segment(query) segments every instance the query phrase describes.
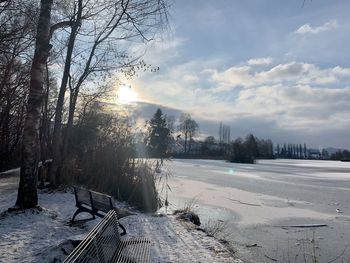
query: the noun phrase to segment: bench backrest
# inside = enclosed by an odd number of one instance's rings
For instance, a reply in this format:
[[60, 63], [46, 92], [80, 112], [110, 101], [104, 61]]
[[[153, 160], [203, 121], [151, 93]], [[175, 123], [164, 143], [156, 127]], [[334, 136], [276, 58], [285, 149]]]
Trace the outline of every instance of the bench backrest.
[[112, 197], [107, 195], [92, 191], [90, 191], [92, 198], [93, 205], [94, 209], [101, 210], [99, 211], [107, 212], [112, 209], [113, 209], [114, 204], [113, 203]]
[[73, 186], [76, 200], [76, 202], [80, 204], [84, 204], [90, 206], [91, 206], [91, 197], [90, 192], [86, 189], [78, 187], [74, 187]]
[[65, 260], [64, 263], [79, 262], [97, 262], [104, 263], [111, 262], [120, 242], [121, 242], [120, 235], [118, 229], [118, 223], [117, 216], [114, 210], [110, 210], [106, 215], [93, 229], [88, 235], [73, 251]]
[[114, 203], [112, 197], [101, 193], [78, 187], [74, 187], [75, 194], [77, 205], [84, 204], [91, 207], [93, 211], [94, 210], [98, 211], [102, 211], [106, 213], [110, 210], [114, 208]]

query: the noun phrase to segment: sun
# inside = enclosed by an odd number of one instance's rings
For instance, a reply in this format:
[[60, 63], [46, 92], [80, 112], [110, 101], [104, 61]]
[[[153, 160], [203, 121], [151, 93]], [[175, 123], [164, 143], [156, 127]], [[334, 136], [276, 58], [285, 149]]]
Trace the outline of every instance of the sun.
[[129, 103], [137, 101], [138, 97], [138, 95], [131, 87], [131, 86], [124, 85], [120, 85], [117, 92], [117, 101], [122, 104], [129, 104]]

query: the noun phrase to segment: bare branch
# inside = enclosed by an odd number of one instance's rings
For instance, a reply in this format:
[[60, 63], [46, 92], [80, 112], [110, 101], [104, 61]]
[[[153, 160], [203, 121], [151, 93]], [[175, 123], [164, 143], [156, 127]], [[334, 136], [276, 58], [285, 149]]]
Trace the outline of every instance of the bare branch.
[[53, 33], [57, 30], [61, 28], [70, 27], [74, 25], [76, 23], [73, 21], [63, 21], [58, 23], [57, 23], [51, 26], [50, 31], [50, 40], [52, 37]]

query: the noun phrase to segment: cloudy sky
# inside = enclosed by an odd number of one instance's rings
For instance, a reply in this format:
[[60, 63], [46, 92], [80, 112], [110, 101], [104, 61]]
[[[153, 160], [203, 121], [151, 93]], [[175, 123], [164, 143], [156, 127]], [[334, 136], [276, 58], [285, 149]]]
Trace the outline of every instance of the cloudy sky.
[[220, 121], [230, 126], [233, 139], [250, 133], [263, 138], [270, 138], [276, 143], [305, 143], [314, 147], [326, 147], [330, 146], [350, 148], [349, 132], [350, 128], [350, 1], [346, 0], [306, 0], [303, 7], [303, 0], [251, 0], [247, 1], [221, 0], [174, 0], [170, 13], [170, 29], [163, 35], [162, 39], [149, 45], [145, 58], [146, 62], [161, 67], [157, 73], [142, 73], [130, 83], [140, 99], [149, 104], [159, 104], [173, 113], [184, 111], [190, 113], [199, 123], [202, 134], [217, 136]]

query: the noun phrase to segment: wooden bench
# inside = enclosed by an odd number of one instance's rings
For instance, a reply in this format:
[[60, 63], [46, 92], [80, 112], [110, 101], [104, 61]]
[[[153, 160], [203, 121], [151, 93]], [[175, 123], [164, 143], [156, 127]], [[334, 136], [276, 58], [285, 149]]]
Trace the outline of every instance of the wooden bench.
[[[91, 214], [93, 220], [97, 216], [103, 218], [110, 210], [114, 210], [118, 218], [119, 219], [129, 215], [132, 215], [133, 213], [125, 209], [118, 209], [115, 205], [113, 198], [111, 196], [83, 188], [74, 186], [73, 186], [75, 197], [77, 210], [75, 212], [71, 220], [72, 224], [75, 222], [75, 218], [79, 213], [86, 212]], [[123, 225], [119, 223], [119, 226], [122, 230], [121, 236], [126, 234], [126, 230]]]
[[114, 210], [110, 210], [105, 216], [89, 233], [85, 238], [71, 253], [64, 261], [64, 263], [83, 262], [105, 263], [120, 262], [127, 262], [131, 263], [142, 262], [142, 263], [150, 261], [150, 253], [151, 241], [144, 237], [129, 239], [122, 239], [118, 230], [118, 221], [116, 213]]

